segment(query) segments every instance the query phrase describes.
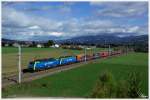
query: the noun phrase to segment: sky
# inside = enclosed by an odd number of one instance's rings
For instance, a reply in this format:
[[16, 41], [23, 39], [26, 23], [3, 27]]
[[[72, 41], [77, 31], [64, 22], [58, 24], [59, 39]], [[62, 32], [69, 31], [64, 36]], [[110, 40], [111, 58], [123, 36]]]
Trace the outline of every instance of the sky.
[[81, 36], [96, 35], [94, 36], [106, 34], [111, 35], [122, 37], [126, 36], [130, 36], [147, 35], [148, 33], [148, 2], [2, 2], [2, 38], [17, 40], [35, 40], [58, 39], [64, 39], [76, 37]]

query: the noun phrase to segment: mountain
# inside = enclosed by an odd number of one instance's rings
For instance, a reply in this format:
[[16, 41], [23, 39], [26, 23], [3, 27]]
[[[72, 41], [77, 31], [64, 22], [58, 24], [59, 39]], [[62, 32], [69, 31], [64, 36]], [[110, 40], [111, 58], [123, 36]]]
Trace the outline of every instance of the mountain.
[[2, 43], [9, 44], [17, 43], [26, 44], [32, 44], [33, 42], [38, 43], [44, 43], [48, 41], [27, 41], [15, 40], [8, 39], [2, 38], [1, 41], [2, 39]]
[[[66, 43], [69, 44], [94, 44], [98, 45], [99, 44], [138, 44], [136, 43], [141, 44], [148, 44], [148, 35], [134, 36], [118, 37], [119, 36], [109, 35], [98, 35], [94, 36], [84, 36], [76, 37], [69, 39], [61, 40], [57, 39], [59, 40], [54, 40], [55, 43], [62, 44]], [[21, 43], [23, 42], [27, 43], [34, 42], [32, 41], [25, 41], [11, 40], [2, 38], [2, 43], [13, 43], [17, 42]], [[36, 37], [35, 38], [36, 42], [39, 43], [43, 43], [48, 41], [46, 40], [53, 40], [53, 38], [51, 38], [47, 37], [45, 40], [45, 41], [40, 39]]]
[[120, 37], [112, 35], [98, 35], [94, 36], [82, 36], [69, 39], [64, 40], [60, 40], [56, 42], [59, 43], [66, 43], [81, 44], [126, 44], [141, 43], [148, 43], [148, 35], [134, 36]]
[[1, 42], [2, 40], [2, 43], [9, 43], [7, 44], [16, 42], [18, 41], [14, 40], [6, 39], [2, 38]]

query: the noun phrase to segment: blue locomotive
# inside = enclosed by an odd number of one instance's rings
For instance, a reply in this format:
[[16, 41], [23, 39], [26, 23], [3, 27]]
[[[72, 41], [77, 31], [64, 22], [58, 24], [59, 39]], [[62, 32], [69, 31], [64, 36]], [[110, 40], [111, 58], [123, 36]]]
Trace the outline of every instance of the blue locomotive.
[[52, 58], [46, 59], [37, 60], [29, 62], [28, 69], [31, 70], [35, 71], [38, 70], [42, 70], [50, 68], [53, 68], [61, 65], [65, 65], [77, 62], [77, 60], [75, 56], [67, 56], [65, 57], [61, 57], [56, 59]]
[[60, 62], [60, 65], [65, 65], [73, 63], [76, 63], [77, 61], [76, 57], [72, 56], [67, 56], [65, 57], [61, 57], [59, 58]]
[[59, 59], [50, 58], [48, 59], [36, 60], [29, 63], [28, 68], [28, 69], [33, 70], [39, 70], [46, 69], [58, 66], [59, 64]]

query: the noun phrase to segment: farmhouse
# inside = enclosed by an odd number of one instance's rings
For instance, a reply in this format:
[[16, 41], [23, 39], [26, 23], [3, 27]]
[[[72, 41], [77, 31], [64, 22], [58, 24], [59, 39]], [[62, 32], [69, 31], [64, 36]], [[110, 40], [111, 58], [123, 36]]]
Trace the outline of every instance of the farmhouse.
[[18, 47], [19, 43], [15, 43], [14, 42], [13, 47]]
[[54, 48], [59, 48], [61, 46], [57, 44], [50, 46]]
[[10, 45], [6, 43], [6, 44], [3, 45], [6, 47], [8, 47]]
[[42, 48], [44, 46], [41, 44], [37, 44], [37, 48]]

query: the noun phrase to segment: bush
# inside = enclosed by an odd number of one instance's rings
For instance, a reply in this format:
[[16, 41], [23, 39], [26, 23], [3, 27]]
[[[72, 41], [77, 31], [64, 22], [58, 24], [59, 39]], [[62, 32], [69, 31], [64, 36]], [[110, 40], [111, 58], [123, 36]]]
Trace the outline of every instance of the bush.
[[108, 97], [106, 98], [110, 97], [114, 97], [115, 85], [113, 78], [111, 74], [112, 73], [110, 73], [107, 71], [106, 71], [100, 75], [95, 87], [91, 96], [91, 97], [96, 98], [105, 98]]
[[128, 97], [127, 93], [128, 95], [128, 85], [126, 81], [119, 81], [116, 88], [116, 97], [119, 98], [127, 98]]
[[135, 72], [131, 72], [129, 75], [129, 79], [127, 80], [129, 88], [128, 86], [128, 97], [132, 98], [136, 98], [140, 97], [142, 93], [141, 92], [141, 87], [140, 89], [141, 85], [141, 75], [140, 74]]
[[142, 94], [141, 90], [140, 86], [141, 88], [141, 77], [140, 73], [132, 72], [129, 73], [129, 78], [126, 80], [121, 81], [117, 82], [117, 85], [113, 78], [112, 74], [107, 71], [106, 71], [100, 75], [96, 84], [96, 85], [93, 90], [91, 96], [93, 98], [114, 98], [112, 97], [117, 98], [140, 98]]

